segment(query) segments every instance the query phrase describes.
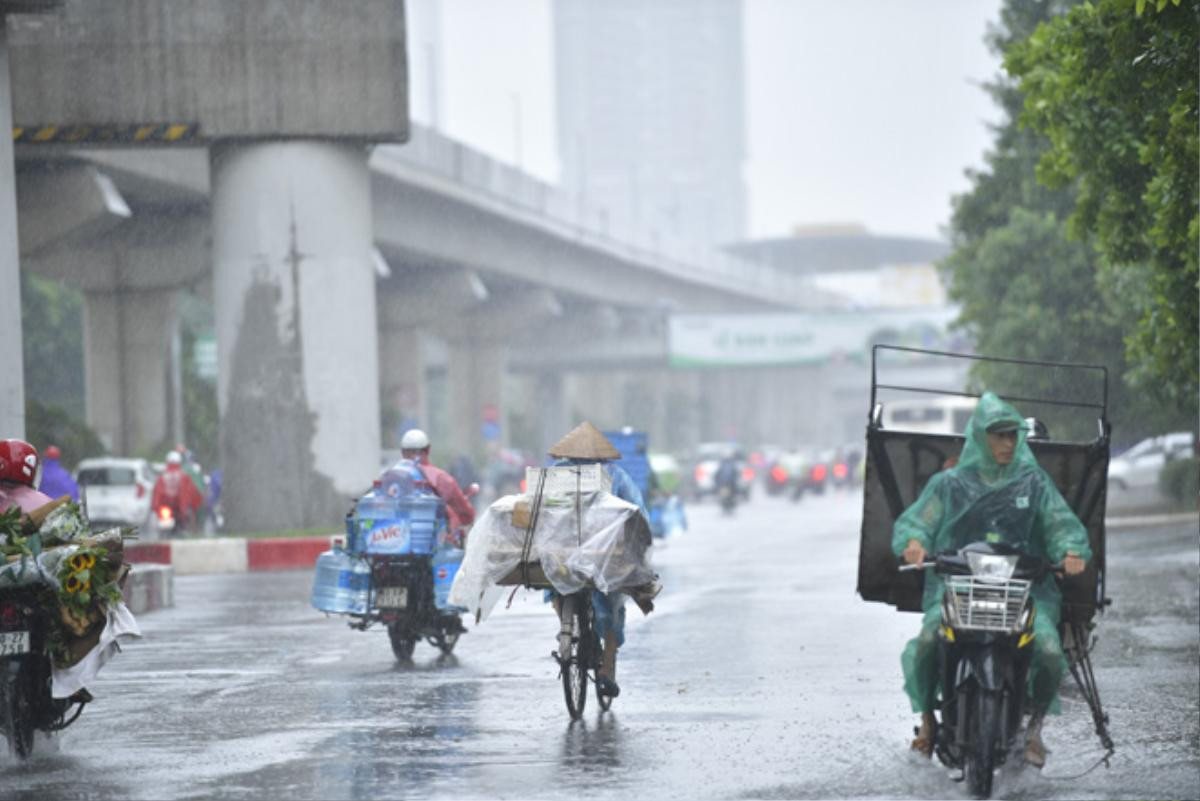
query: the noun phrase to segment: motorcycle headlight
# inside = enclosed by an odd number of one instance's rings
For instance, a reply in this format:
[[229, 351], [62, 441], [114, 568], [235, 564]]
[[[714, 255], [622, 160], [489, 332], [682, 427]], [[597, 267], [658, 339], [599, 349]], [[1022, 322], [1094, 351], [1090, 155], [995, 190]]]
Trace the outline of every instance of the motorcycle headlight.
[[976, 553], [968, 553], [967, 558], [972, 574], [982, 578], [1007, 579], [1011, 578], [1016, 568], [1019, 557]]

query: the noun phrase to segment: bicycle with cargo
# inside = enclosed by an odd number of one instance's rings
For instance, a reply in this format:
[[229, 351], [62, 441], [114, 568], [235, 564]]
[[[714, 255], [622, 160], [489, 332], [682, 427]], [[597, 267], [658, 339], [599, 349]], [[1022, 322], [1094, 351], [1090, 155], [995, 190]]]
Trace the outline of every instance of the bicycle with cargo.
[[[635, 487], [624, 472], [603, 462], [617, 457], [617, 452], [596, 429], [585, 422], [549, 451], [560, 461], [554, 466], [527, 470], [527, 493], [499, 498], [477, 519], [462, 565], [451, 591], [450, 602], [473, 609], [477, 621], [483, 621], [505, 592], [522, 586], [543, 591], [554, 604], [559, 624], [553, 656], [558, 666], [568, 712], [573, 720], [583, 716], [589, 681], [594, 684], [600, 709], [607, 710], [619, 692], [615, 679], [616, 652], [623, 639], [624, 599], [630, 596], [647, 614], [660, 587], [650, 564], [651, 532]], [[621, 496], [636, 495], [637, 504]]]

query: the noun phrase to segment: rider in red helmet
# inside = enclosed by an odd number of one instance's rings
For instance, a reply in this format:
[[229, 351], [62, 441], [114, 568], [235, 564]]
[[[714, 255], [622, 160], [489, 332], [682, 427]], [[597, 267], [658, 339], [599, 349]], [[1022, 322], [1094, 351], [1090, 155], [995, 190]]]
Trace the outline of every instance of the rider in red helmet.
[[0, 440], [0, 511], [5, 510], [14, 505], [20, 508], [23, 513], [28, 513], [52, 501], [50, 497], [40, 492], [34, 488], [39, 477], [41, 462], [35, 448], [26, 441], [18, 439]]

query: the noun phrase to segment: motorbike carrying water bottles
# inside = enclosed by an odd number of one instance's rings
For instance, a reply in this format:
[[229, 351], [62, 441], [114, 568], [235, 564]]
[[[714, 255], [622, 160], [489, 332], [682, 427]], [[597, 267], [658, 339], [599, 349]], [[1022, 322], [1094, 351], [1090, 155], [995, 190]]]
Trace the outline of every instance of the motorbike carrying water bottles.
[[443, 501], [430, 490], [416, 463], [403, 459], [383, 474], [375, 486], [358, 501], [347, 519], [346, 544], [319, 555], [311, 602], [320, 611], [348, 616], [352, 627], [364, 630], [377, 623], [385, 624], [396, 658], [410, 660], [417, 641], [424, 639], [446, 654], [451, 653], [463, 629], [459, 609], [446, 603], [450, 588], [464, 552], [447, 541], [447, 517]]

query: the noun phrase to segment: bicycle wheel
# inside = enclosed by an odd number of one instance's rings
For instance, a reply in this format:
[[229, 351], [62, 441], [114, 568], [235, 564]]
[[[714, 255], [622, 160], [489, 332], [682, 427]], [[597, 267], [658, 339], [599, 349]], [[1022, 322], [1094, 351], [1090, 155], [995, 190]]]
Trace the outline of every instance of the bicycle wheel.
[[590, 664], [590, 650], [587, 646], [587, 640], [584, 635], [591, 635], [587, 615], [590, 610], [590, 599], [582, 594], [576, 594], [573, 598], [564, 600], [563, 616], [569, 615], [570, 634], [570, 644], [565, 653], [559, 653], [560, 670], [567, 709], [572, 719], [578, 719], [582, 716], [587, 697], [588, 668]]

